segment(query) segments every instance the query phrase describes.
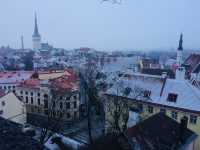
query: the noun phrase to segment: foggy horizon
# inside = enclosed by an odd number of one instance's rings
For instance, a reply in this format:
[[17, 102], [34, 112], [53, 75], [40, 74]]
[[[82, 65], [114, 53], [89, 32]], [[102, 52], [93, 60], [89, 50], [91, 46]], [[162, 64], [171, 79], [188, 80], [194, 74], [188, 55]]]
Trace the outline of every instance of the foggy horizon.
[[42, 37], [42, 42], [45, 43], [47, 42], [55, 47], [69, 49], [81, 47], [90, 47], [99, 50], [120, 50], [124, 49], [137, 50], [170, 49], [176, 49], [178, 45], [179, 35], [183, 32], [183, 47], [186, 49], [199, 49], [200, 47], [198, 36], [200, 33], [200, 21], [198, 21], [200, 14], [198, 8], [200, 1], [196, 0], [192, 2], [185, 0], [179, 0], [175, 1], [171, 0], [165, 1], [153, 0], [155, 1], [135, 0], [123, 0], [120, 5], [107, 2], [101, 3], [101, 0], [86, 0], [83, 2], [77, 0], [69, 1], [62, 0], [58, 2], [45, 0], [41, 1], [37, 0], [27, 0], [15, 1], [8, 0], [1, 3], [3, 7], [0, 11], [1, 22], [0, 35], [0, 46], [6, 46], [8, 45], [13, 48], [20, 48], [21, 45], [20, 38], [23, 34], [25, 48], [32, 48], [32, 37], [34, 26], [34, 13], [37, 13], [39, 32]]

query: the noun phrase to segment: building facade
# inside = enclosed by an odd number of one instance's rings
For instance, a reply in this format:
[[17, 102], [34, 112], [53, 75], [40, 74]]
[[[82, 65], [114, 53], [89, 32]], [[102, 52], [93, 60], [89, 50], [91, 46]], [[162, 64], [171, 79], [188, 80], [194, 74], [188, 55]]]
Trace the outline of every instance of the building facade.
[[55, 77], [51, 79], [50, 75], [46, 74], [47, 75], [42, 75], [37, 79], [31, 79], [27, 80], [20, 84], [17, 88], [17, 95], [19, 95], [25, 104], [26, 106], [27, 112], [28, 114], [32, 114], [36, 116], [48, 117], [50, 116], [54, 118], [59, 118], [64, 121], [71, 121], [78, 120], [79, 118], [79, 107], [80, 103], [79, 96], [79, 81], [77, 77], [74, 72], [70, 71], [68, 71], [65, 75], [57, 76], [54, 72]]
[[[187, 80], [182, 78], [170, 79], [166, 77], [162, 76], [156, 76], [140, 74], [133, 74], [127, 78], [128, 77], [121, 77], [121, 81], [120, 88], [125, 89], [129, 89], [129, 93], [126, 95], [118, 91], [116, 86], [114, 86], [108, 90], [106, 96], [105, 94], [107, 104], [105, 105], [106, 115], [106, 129], [109, 129], [110, 124], [114, 119], [112, 114], [115, 109], [116, 99], [122, 102], [121, 106], [127, 106], [122, 110], [124, 110], [121, 115], [120, 122], [120, 128], [124, 128], [124, 123], [128, 120], [127, 117], [135, 118], [135, 121], [133, 118], [131, 125], [137, 124], [138, 121], [144, 120], [157, 113], [162, 112], [164, 113], [178, 122], [180, 122], [181, 118], [186, 117], [188, 118], [188, 128], [200, 135], [200, 91]], [[200, 142], [199, 137], [196, 143], [195, 141], [195, 149], [198, 150], [200, 147]], [[134, 113], [135, 117], [129, 115]]]
[[0, 117], [2, 117], [2, 118], [10, 120], [17, 123], [22, 124], [26, 123], [26, 108], [23, 106], [25, 106], [23, 101], [21, 101], [21, 99], [16, 96], [13, 92], [11, 92], [7, 94], [0, 98]]

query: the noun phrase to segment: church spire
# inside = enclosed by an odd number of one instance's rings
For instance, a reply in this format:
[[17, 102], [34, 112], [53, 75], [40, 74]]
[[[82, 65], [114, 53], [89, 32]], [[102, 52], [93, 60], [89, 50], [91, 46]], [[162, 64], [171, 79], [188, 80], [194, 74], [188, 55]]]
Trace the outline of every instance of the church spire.
[[33, 49], [36, 50], [42, 49], [41, 48], [41, 37], [38, 31], [37, 19], [36, 12], [35, 15], [35, 21], [34, 32], [32, 36], [33, 45]]
[[37, 16], [35, 12], [35, 23], [33, 36], [38, 37], [40, 36], [38, 30], [37, 20]]
[[181, 33], [180, 37], [178, 50], [182, 51], [183, 49], [183, 45], [182, 47], [183, 41], [183, 34]]

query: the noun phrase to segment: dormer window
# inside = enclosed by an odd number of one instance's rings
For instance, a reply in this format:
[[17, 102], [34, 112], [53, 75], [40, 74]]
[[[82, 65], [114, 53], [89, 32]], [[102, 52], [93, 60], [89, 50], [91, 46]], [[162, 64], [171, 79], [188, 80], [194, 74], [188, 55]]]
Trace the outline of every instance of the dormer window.
[[1, 102], [2, 106], [5, 106], [5, 101], [3, 101]]
[[172, 102], [176, 102], [177, 100], [178, 95], [174, 93], [169, 93], [168, 96], [167, 101]]
[[0, 110], [0, 115], [2, 115], [3, 114], [3, 110]]
[[145, 90], [144, 93], [144, 97], [149, 98], [151, 95], [151, 91], [149, 90]]

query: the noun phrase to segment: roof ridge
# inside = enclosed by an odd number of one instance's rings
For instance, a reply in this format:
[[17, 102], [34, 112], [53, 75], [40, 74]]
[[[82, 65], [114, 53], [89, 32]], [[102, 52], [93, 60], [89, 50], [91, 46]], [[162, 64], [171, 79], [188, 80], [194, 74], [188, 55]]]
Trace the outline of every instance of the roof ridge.
[[198, 89], [189, 82], [187, 80], [186, 83], [188, 86], [189, 87], [193, 90], [196, 96], [200, 99], [200, 95], [196, 93], [198, 92], [197, 91]]

